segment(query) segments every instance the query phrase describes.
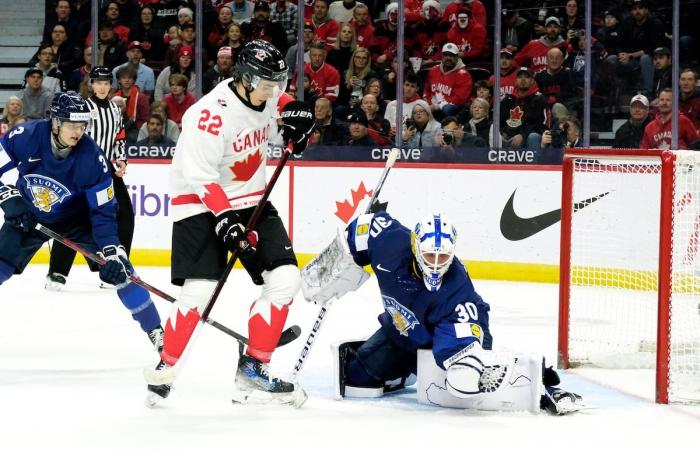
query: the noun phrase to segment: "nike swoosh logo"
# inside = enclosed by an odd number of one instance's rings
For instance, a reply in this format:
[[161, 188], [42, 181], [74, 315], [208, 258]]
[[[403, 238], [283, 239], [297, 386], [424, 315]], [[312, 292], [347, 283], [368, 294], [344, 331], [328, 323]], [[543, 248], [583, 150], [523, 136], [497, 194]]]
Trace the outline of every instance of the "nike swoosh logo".
[[28, 162], [34, 162], [41, 161], [41, 158], [30, 158], [32, 157], [28, 158]]
[[377, 270], [388, 272], [392, 272], [391, 271], [386, 269], [382, 267], [381, 268], [381, 264], [377, 264], [376, 269], [377, 267]]
[[[525, 239], [534, 235], [557, 223], [561, 220], [561, 208], [528, 218], [523, 218], [517, 215], [514, 210], [513, 205], [516, 189], [511, 196], [505, 206], [502, 213], [500, 223], [500, 229], [503, 236], [510, 241], [517, 241]], [[605, 192], [595, 196], [576, 203], [573, 206], [574, 213], [582, 209], [607, 195], [611, 192]]]
[[285, 250], [291, 250], [292, 248], [292, 246], [285, 246]]

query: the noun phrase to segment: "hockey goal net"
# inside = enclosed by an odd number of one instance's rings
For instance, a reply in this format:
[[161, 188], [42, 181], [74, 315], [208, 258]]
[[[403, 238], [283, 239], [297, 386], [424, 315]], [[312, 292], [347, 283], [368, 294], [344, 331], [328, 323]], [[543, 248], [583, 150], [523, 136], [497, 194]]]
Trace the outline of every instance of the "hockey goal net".
[[629, 369], [653, 371], [655, 382], [655, 397], [658, 402], [700, 402], [700, 152], [681, 151], [607, 150], [581, 150], [566, 152], [563, 169], [561, 253], [560, 268], [559, 345], [560, 365], [566, 368], [588, 366], [609, 369]]

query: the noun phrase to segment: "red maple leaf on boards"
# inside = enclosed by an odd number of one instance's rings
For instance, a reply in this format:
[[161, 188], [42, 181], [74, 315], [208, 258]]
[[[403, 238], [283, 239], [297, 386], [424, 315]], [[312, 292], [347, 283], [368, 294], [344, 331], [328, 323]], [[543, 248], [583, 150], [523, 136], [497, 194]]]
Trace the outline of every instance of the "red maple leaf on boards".
[[334, 214], [341, 219], [344, 223], [348, 223], [354, 215], [361, 200], [366, 197], [371, 197], [373, 191], [367, 191], [362, 181], [356, 190], [351, 189], [351, 196], [352, 204], [347, 200], [340, 202], [336, 201], [336, 206], [337, 210]]
[[259, 150], [247, 156], [245, 160], [235, 162], [230, 168], [233, 174], [235, 180], [244, 181], [250, 180], [255, 173], [262, 162], [262, 154]]

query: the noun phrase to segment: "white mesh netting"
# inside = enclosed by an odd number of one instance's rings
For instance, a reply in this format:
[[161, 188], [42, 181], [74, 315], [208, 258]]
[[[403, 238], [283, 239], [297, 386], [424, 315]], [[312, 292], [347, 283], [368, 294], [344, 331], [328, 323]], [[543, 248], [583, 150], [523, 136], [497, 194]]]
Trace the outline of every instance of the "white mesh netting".
[[[574, 162], [573, 193], [574, 210], [571, 231], [569, 331], [569, 360], [573, 367], [584, 364], [607, 368], [654, 369], [657, 349], [658, 267], [660, 214], [661, 158], [642, 158], [620, 155], [614, 158], [578, 159]], [[677, 156], [674, 194], [671, 320], [671, 342], [669, 378], [669, 397], [672, 402], [700, 401], [700, 254], [700, 158], [690, 152], [675, 152]], [[583, 201], [597, 197], [592, 203]]]

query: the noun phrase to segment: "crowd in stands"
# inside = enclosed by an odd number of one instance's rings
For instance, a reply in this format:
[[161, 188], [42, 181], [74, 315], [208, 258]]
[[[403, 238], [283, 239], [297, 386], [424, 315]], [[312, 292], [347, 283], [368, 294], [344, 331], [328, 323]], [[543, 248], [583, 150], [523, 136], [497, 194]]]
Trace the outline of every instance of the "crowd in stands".
[[[303, 98], [313, 108], [318, 126], [310, 142], [318, 146], [390, 146], [399, 137], [406, 148], [435, 148], [442, 159], [457, 160], [470, 149], [490, 146], [494, 143], [493, 105], [496, 94], [500, 103], [498, 146], [540, 152], [582, 145], [583, 97], [590, 96], [599, 118], [629, 118], [615, 133], [614, 147], [668, 148], [670, 144], [672, 65], [671, 2], [660, 0], [607, 0], [592, 2], [591, 92], [585, 93], [585, 39], [583, 1], [504, 0], [502, 11], [495, 11], [491, 0], [404, 0], [396, 3], [385, 0], [305, 0], [303, 36], [297, 37], [297, 1], [276, 0], [204, 0], [204, 36], [196, 36], [193, 0], [102, 0], [97, 37], [90, 33], [91, 0], [50, 0], [42, 41], [26, 72], [23, 89], [8, 101], [0, 126], [0, 134], [19, 121], [44, 117], [53, 92], [71, 89], [90, 96], [89, 74], [94, 50], [98, 52], [97, 62], [114, 70], [113, 97], [121, 106], [131, 141], [176, 142], [183, 113], [196, 101], [193, 93], [198, 85], [204, 95], [231, 75], [240, 48], [251, 39], [267, 39], [285, 54], [290, 68], [288, 91], [296, 96], [297, 77], [303, 77]], [[679, 108], [681, 112], [679, 143], [682, 148], [699, 148], [700, 108], [697, 43], [700, 38], [695, 19], [700, 13], [694, 0], [681, 1], [680, 63], [681, 67]], [[500, 67], [493, 67], [494, 14], [502, 15]], [[405, 59], [397, 61], [398, 16], [403, 6]], [[298, 41], [304, 41], [303, 71], [297, 71]], [[197, 80], [194, 68], [198, 57], [203, 65], [202, 80]], [[494, 70], [500, 71], [500, 91], [494, 94]], [[397, 101], [402, 101], [401, 130], [397, 130]], [[404, 75], [400, 99], [396, 96], [399, 70]], [[196, 39], [201, 39], [202, 54], [195, 54]]]

